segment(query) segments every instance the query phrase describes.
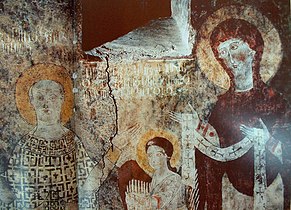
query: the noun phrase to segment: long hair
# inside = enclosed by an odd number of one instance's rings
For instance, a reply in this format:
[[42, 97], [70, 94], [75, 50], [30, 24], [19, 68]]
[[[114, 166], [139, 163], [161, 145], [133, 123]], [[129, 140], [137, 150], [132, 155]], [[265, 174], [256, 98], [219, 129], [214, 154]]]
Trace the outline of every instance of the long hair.
[[147, 151], [150, 146], [157, 146], [163, 149], [165, 152], [167, 156], [167, 165], [170, 170], [174, 172], [176, 172], [176, 168], [172, 167], [170, 163], [170, 160], [172, 156], [173, 152], [173, 146], [171, 142], [165, 138], [161, 137], [153, 137], [155, 138], [151, 139], [147, 142], [145, 150]]

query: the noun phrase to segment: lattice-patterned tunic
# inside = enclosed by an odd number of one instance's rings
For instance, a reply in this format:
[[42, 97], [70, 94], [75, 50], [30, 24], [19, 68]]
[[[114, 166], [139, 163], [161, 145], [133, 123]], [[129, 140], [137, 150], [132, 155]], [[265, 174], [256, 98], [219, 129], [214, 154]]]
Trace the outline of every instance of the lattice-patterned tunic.
[[[65, 209], [66, 204], [72, 202], [77, 202], [78, 197], [77, 190], [78, 185], [80, 186], [87, 177], [89, 173], [94, 166], [94, 164], [90, 159], [81, 143], [72, 131], [68, 131], [59, 139], [50, 141], [28, 134], [21, 139], [16, 147], [10, 160], [7, 172], [7, 179], [14, 191], [16, 198], [7, 208], [8, 209], [57, 209]], [[82, 169], [77, 172], [77, 168], [82, 168]]]

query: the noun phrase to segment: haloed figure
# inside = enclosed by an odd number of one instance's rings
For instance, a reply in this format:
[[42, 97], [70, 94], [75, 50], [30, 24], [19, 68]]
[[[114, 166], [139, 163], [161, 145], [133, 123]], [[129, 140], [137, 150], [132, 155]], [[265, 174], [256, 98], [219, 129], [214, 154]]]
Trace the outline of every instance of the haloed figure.
[[[79, 206], [77, 202], [78, 198], [77, 187], [81, 186], [88, 174], [84, 173], [79, 173], [77, 178], [77, 170], [82, 163], [90, 162], [90, 159], [86, 153], [79, 140], [73, 132], [62, 125], [61, 118], [61, 113], [65, 98], [63, 86], [58, 82], [50, 80], [41, 80], [33, 84], [29, 91], [29, 98], [36, 114], [36, 126], [18, 142], [9, 161], [7, 172], [7, 180], [15, 194], [15, 198], [11, 203], [1, 204], [10, 209], [75, 209]], [[84, 167], [82, 171], [86, 171]]]
[[75, 135], [61, 124], [61, 110], [64, 99], [64, 92], [61, 84], [51, 80], [41, 80], [36, 83], [30, 88], [29, 95], [30, 101], [36, 113], [36, 127], [27, 135], [22, 138], [17, 145], [9, 162], [8, 171], [8, 180], [15, 191], [16, 198], [13, 204], [14, 208], [24, 209], [45, 208], [55, 208], [64, 209], [67, 204], [76, 202], [77, 198], [76, 171], [75, 172], [76, 158], [76, 150]]
[[154, 173], [152, 177], [151, 188], [151, 194], [154, 199], [152, 203], [154, 209], [169, 209], [170, 206], [177, 208], [178, 203], [181, 198], [181, 192], [182, 188], [181, 177], [176, 173], [172, 171], [176, 170], [172, 168], [170, 164], [170, 159], [173, 153], [173, 147], [171, 143], [167, 139], [161, 138], [155, 137], [157, 138], [152, 139], [147, 143], [146, 148], [147, 156], [149, 161], [149, 165], [154, 169]]
[[219, 58], [223, 60], [225, 64], [232, 72], [234, 78], [235, 88], [237, 92], [241, 92], [249, 90], [253, 88], [253, 73], [252, 68], [255, 51], [251, 49], [247, 43], [240, 39], [234, 38], [228, 40], [221, 43], [218, 47], [218, 54]]
[[[266, 147], [266, 169], [267, 185], [271, 184], [280, 172], [282, 178], [284, 189], [284, 209], [290, 209], [290, 174], [287, 173], [290, 167], [290, 157], [287, 150], [290, 140], [285, 137], [280, 137], [276, 131], [280, 127], [280, 123], [288, 109], [287, 105], [283, 98], [261, 80], [260, 73], [260, 64], [264, 47], [264, 43], [260, 33], [254, 26], [246, 21], [238, 19], [229, 19], [217, 25], [211, 34], [210, 41], [212, 49], [216, 58], [228, 74], [230, 78], [230, 89], [224, 94], [218, 97], [218, 101], [212, 111], [208, 123], [214, 127], [219, 137], [219, 142], [221, 147], [228, 147], [237, 143], [247, 136], [251, 139], [254, 139], [258, 133], [263, 134], [265, 141], [261, 143]], [[204, 209], [207, 204], [207, 209], [216, 210], [222, 209], [222, 177], [226, 173], [231, 183], [239, 192], [250, 196], [254, 196], [254, 157], [254, 150], [250, 149], [245, 155], [235, 160], [223, 163], [209, 158], [197, 150], [196, 156], [200, 190], [200, 204], [199, 209]], [[282, 154], [276, 152], [276, 147], [282, 145]]]
[[170, 165], [170, 159], [173, 153], [173, 146], [171, 142], [164, 138], [160, 137], [155, 137], [147, 142], [146, 146], [146, 150], [149, 164], [154, 170], [150, 187], [149, 192], [142, 194], [134, 194], [127, 193], [126, 201], [129, 210], [133, 207], [142, 207], [139, 209], [146, 209], [150, 210], [161, 209], [165, 210], [180, 209], [186, 209], [184, 202], [183, 195], [184, 191], [184, 187], [181, 181], [181, 178]]

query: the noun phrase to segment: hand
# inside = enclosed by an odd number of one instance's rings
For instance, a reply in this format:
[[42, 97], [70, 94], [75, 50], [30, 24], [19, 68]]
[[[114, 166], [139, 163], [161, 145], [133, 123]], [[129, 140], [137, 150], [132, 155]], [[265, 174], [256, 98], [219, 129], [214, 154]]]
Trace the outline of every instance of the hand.
[[258, 137], [262, 137], [264, 145], [270, 138], [270, 134], [266, 126], [262, 120], [263, 119], [259, 119], [260, 125], [261, 123], [262, 128], [258, 128], [250, 127], [243, 125], [240, 126], [240, 129], [245, 136], [251, 139], [258, 138]]
[[125, 194], [126, 196], [125, 198], [128, 209], [132, 209], [133, 208], [134, 210], [134, 207], [146, 207], [148, 205], [148, 201], [149, 201], [147, 196], [145, 194], [141, 193], [130, 192], [126, 192]]
[[192, 114], [183, 113], [179, 113], [170, 111], [169, 113], [170, 117], [172, 120], [177, 122], [181, 124], [181, 123], [186, 121], [190, 121], [194, 122], [194, 127], [197, 128], [200, 121], [198, 114], [195, 109], [194, 109], [190, 103], [189, 101], [188, 104], [189, 105], [192, 112]]
[[127, 142], [134, 142], [131, 140], [136, 139], [138, 138], [136, 137], [140, 134], [141, 130], [141, 126], [138, 124], [134, 124], [134, 125], [128, 128], [124, 131], [118, 134], [112, 141], [113, 145], [117, 146], [120, 149], [124, 147], [129, 143]]

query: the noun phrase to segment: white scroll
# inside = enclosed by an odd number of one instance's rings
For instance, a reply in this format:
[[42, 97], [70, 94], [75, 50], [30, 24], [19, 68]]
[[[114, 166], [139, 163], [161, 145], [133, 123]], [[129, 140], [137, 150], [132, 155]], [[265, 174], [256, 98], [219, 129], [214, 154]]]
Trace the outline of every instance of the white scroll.
[[196, 130], [197, 126], [197, 117], [191, 114], [171, 113], [172, 119], [181, 123], [182, 129], [182, 179], [184, 183], [192, 188], [191, 190], [189, 201], [191, 209], [197, 209], [199, 202], [199, 194], [197, 169], [195, 163], [195, 148], [197, 149], [207, 156], [218, 161], [225, 162], [235, 160], [243, 156], [254, 146], [254, 210], [266, 210], [266, 197], [265, 192], [267, 187], [266, 178], [266, 141], [263, 136], [259, 136], [259, 138], [254, 139], [250, 139], [246, 137], [239, 142], [226, 148], [222, 148], [215, 145], [204, 137]]
[[265, 141], [261, 135], [255, 142], [254, 140], [254, 210], [265, 210], [266, 208], [266, 193], [265, 193], [267, 188], [266, 169], [266, 158]]

